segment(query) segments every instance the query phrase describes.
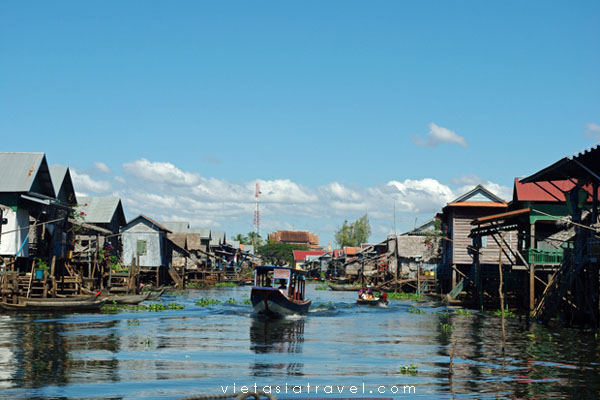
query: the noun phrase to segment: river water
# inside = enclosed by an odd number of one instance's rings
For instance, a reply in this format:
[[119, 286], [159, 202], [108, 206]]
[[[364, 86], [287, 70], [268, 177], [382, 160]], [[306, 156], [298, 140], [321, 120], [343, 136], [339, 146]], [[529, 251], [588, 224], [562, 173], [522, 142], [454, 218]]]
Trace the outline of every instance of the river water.
[[[600, 398], [600, 339], [595, 333], [572, 329], [550, 329], [515, 318], [507, 318], [505, 352], [501, 350], [502, 335], [499, 318], [490, 313], [459, 314], [433, 301], [391, 301], [388, 307], [354, 306], [355, 293], [317, 290], [318, 285], [307, 285], [307, 296], [314, 301], [308, 316], [275, 321], [255, 318], [250, 305], [241, 303], [249, 297], [250, 287], [191, 290], [162, 296], [161, 302], [183, 304], [184, 309], [157, 312], [124, 310], [114, 313], [95, 313], [52, 315], [0, 314], [0, 399], [177, 399], [184, 396], [223, 393], [256, 388], [269, 390], [279, 398], [415, 398], [438, 399], [470, 398], [478, 399], [521, 398]], [[217, 299], [222, 303], [202, 307], [194, 303], [203, 298]]]

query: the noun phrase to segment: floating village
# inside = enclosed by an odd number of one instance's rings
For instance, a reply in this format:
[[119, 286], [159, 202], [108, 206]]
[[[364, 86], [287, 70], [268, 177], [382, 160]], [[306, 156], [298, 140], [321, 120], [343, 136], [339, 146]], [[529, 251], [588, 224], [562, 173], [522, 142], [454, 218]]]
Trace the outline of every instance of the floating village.
[[[557, 320], [566, 325], [598, 328], [600, 320], [598, 189], [600, 182], [600, 146], [540, 166], [537, 173], [514, 179], [513, 196], [509, 201], [499, 198], [480, 184], [444, 206], [431, 221], [408, 232], [389, 236], [382, 242], [338, 249], [324, 249], [318, 245], [318, 235], [304, 231], [279, 231], [269, 234], [269, 242], [302, 245], [306, 250], [293, 250], [293, 264], [266, 265], [256, 248], [231, 239], [224, 232], [207, 227], [195, 228], [182, 221], [157, 221], [150, 215], [140, 215], [127, 222], [121, 198], [77, 196], [68, 167], [49, 164], [44, 153], [0, 153], [0, 307], [6, 312], [22, 312], [31, 310], [94, 309], [108, 301], [136, 302], [159, 297], [166, 287], [206, 287], [222, 283], [256, 286], [263, 289], [252, 296], [255, 308], [286, 308], [285, 300], [295, 304], [292, 311], [302, 312], [307, 301], [304, 297], [304, 282], [312, 279], [324, 281], [331, 290], [357, 290], [364, 286], [381, 293], [414, 293], [433, 297], [447, 303], [477, 309], [509, 309], [545, 323]], [[281, 299], [270, 297], [275, 291]]]

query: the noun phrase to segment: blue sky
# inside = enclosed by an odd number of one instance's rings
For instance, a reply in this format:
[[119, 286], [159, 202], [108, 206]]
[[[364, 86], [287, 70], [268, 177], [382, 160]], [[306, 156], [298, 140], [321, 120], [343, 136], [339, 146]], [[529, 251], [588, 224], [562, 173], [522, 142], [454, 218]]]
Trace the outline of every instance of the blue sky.
[[397, 231], [407, 230], [414, 221], [424, 222], [449, 201], [480, 182], [502, 197], [510, 196], [513, 178], [537, 171], [561, 157], [592, 145], [600, 138], [600, 2], [511, 1], [497, 2], [457, 1], [86, 1], [27, 2], [5, 1], [0, 3], [0, 134], [2, 151], [44, 151], [50, 164], [70, 165], [75, 175], [76, 191], [90, 195], [120, 195], [129, 218], [143, 212], [160, 220], [188, 220], [195, 226], [226, 230], [229, 235], [252, 231], [255, 181], [263, 186], [261, 232], [292, 228], [316, 232], [325, 246], [345, 219], [353, 220], [368, 212], [373, 230], [371, 241], [383, 240], [393, 229], [393, 208], [397, 209]]

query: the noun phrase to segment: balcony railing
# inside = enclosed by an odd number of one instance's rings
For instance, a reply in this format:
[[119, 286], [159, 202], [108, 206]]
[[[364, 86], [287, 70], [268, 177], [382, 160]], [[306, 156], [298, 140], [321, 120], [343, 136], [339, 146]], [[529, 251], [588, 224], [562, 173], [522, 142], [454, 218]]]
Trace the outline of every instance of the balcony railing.
[[560, 265], [562, 263], [563, 253], [563, 249], [526, 249], [527, 255], [528, 264]]

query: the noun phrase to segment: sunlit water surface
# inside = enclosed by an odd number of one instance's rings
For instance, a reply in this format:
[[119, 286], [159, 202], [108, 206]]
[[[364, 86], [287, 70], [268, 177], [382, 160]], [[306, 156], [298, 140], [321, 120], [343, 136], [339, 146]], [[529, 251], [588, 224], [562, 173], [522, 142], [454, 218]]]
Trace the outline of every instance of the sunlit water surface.
[[[33, 398], [88, 399], [175, 399], [189, 395], [228, 393], [243, 390], [243, 386], [270, 390], [279, 398], [450, 398], [600, 398], [600, 339], [593, 333], [577, 330], [549, 329], [514, 318], [507, 319], [506, 349], [502, 354], [500, 318], [488, 313], [456, 314], [435, 302], [392, 301], [388, 307], [355, 306], [353, 293], [316, 290], [317, 285], [308, 285], [307, 294], [314, 302], [308, 316], [277, 320], [260, 319], [253, 315], [251, 305], [240, 304], [249, 298], [250, 287], [191, 290], [163, 296], [162, 302], [184, 304], [183, 310], [52, 315], [32, 314], [28, 315], [0, 314], [0, 398], [15, 399]], [[224, 303], [203, 307], [194, 304], [201, 298], [218, 299]], [[453, 354], [452, 374], [449, 366]]]

